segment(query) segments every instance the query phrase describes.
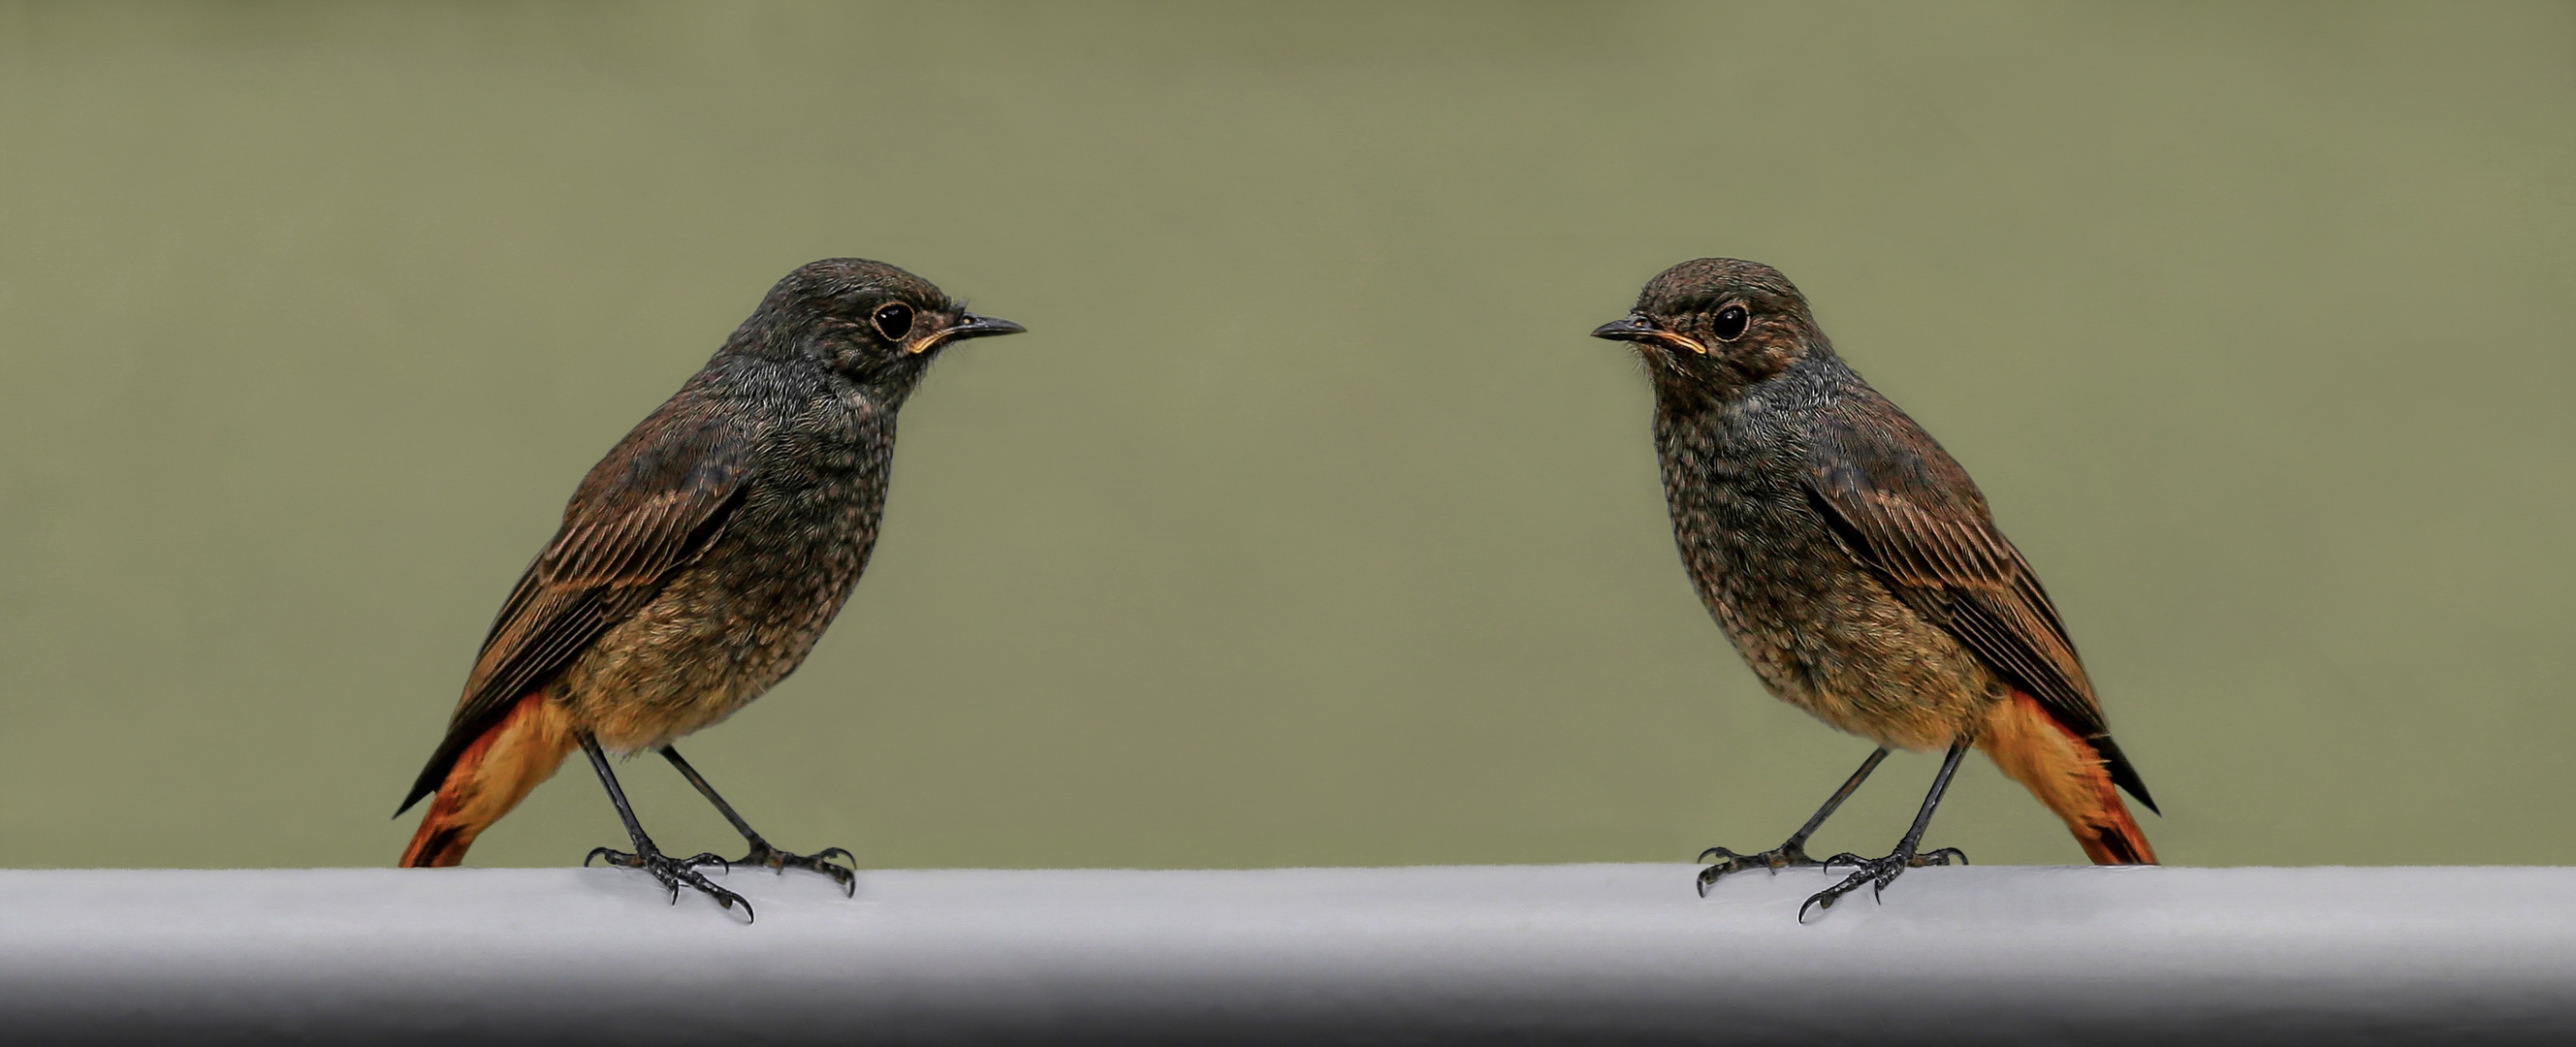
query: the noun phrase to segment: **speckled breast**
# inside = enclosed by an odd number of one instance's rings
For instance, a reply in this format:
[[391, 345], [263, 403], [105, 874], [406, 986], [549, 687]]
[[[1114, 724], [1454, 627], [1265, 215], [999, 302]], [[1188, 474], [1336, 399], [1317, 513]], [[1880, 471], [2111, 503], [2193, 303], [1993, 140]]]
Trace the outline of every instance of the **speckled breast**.
[[719, 721], [769, 689], [800, 665], [849, 596], [867, 563], [881, 518], [893, 439], [891, 419], [863, 411], [853, 417], [817, 419], [810, 413], [772, 434], [741, 502], [707, 551], [672, 576], [660, 594], [633, 618], [609, 630], [563, 677], [558, 693], [608, 748], [623, 752], [655, 748]]
[[1943, 748], [2001, 691], [1990, 672], [1950, 636], [1895, 597], [1842, 546], [1806, 500], [1803, 431], [1789, 419], [1763, 416], [1763, 400], [1751, 396], [1741, 403], [1657, 418], [1656, 440], [1679, 552], [1694, 586], [1721, 629], [1773, 694], [1841, 730], [1891, 746], [1919, 751]]

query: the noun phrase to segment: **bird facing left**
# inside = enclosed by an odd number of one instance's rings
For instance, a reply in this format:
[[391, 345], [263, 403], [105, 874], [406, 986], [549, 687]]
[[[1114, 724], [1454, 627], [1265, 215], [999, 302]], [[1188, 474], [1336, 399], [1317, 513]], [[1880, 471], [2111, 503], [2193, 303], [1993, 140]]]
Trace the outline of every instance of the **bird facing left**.
[[[750, 914], [748, 902], [698, 871], [719, 864], [811, 869], [854, 891], [855, 876], [838, 847], [803, 856], [774, 848], [671, 747], [677, 739], [723, 720], [797, 668], [848, 597], [868, 562], [884, 504], [899, 410], [934, 358], [957, 341], [1025, 331], [1009, 321], [975, 314], [928, 282], [886, 263], [843, 257], [809, 263], [782, 278], [704, 366], [591, 469], [567, 504], [560, 528], [513, 587], [489, 630], [446, 733], [396, 814], [435, 794], [400, 864], [406, 867], [457, 865], [480, 833], [504, 816], [576, 749], [584, 751], [625, 826], [634, 851], [595, 848], [589, 856], [649, 872], [676, 897], [684, 885]], [[606, 757], [658, 751], [745, 836], [750, 851], [735, 863], [710, 854], [675, 859], [660, 852], [634, 815]]]

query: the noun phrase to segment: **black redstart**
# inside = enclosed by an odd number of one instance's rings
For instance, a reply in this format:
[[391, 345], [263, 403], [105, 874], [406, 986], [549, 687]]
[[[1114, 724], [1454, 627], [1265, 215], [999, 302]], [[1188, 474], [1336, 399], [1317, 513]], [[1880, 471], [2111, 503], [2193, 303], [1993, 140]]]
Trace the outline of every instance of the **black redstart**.
[[[785, 276], [700, 371], [591, 469], [566, 508], [560, 529], [520, 579], [494, 620], [448, 730], [401, 807], [436, 796], [400, 863], [405, 867], [456, 865], [480, 832], [508, 813], [576, 747], [585, 751], [629, 832], [633, 853], [596, 849], [591, 856], [648, 871], [676, 896], [684, 884], [729, 907], [747, 902], [697, 872], [700, 865], [742, 864], [813, 869], [854, 890], [853, 871], [827, 859], [849, 855], [836, 847], [808, 857], [777, 850], [751, 828], [673, 748], [672, 742], [734, 713], [797, 668], [844, 602], [868, 562], [886, 494], [897, 412], [942, 348], [965, 339], [1021, 332], [1017, 323], [975, 315], [926, 281], [884, 263], [848, 258], [812, 262]], [[744, 835], [750, 853], [734, 864], [707, 854], [679, 860], [662, 854], [635, 819], [606, 756], [657, 749]]]
[[[1975, 745], [2061, 817], [2096, 864], [2154, 864], [2154, 853], [2113, 786], [2155, 809], [2142, 781], [2110, 737], [2089, 679], [2031, 565], [1995, 527], [1978, 487], [1938, 443], [1844, 363], [1818, 328], [1801, 293], [1777, 270], [1745, 260], [1701, 259], [1674, 266], [1648, 282], [1628, 317], [1596, 328], [1594, 336], [1634, 343], [1653, 384], [1653, 433], [1677, 542], [1688, 574], [1711, 614], [1773, 695], [1879, 747], [1817, 813], [1779, 848], [1750, 856], [1712, 847], [1698, 884], [1703, 895], [1721, 875], [1749, 868], [1855, 864], [1858, 871], [1802, 904], [1825, 908], [1866, 882], [1881, 890], [1908, 867], [1963, 858], [1953, 849], [1917, 853], [1929, 820], [1968, 746]], [[1892, 749], [1947, 752], [1911, 829], [1888, 857], [1812, 860], [1804, 842]]]

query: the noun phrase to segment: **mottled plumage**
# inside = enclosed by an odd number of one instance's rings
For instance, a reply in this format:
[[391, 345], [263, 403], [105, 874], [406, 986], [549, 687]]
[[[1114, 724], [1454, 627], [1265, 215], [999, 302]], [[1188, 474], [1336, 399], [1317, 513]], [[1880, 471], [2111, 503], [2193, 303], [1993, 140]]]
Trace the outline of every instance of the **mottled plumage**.
[[[1831, 725], [1891, 748], [1938, 751], [1976, 741], [2064, 817], [2097, 860], [2153, 861], [2116, 797], [2084, 780], [2103, 775], [2147, 803], [2146, 787], [2111, 740], [2090, 683], [2060, 620], [2029, 564], [1995, 526], [1978, 487], [1938, 443], [1850, 369], [1815, 325], [1803, 296], [1779, 272], [1752, 262], [1704, 258], [1673, 267], [1647, 284], [1630, 316], [1594, 333], [1637, 344], [1656, 392], [1653, 430], [1675, 534], [1687, 572], [1712, 615], [1771, 692]], [[1758, 856], [1775, 865], [1800, 863], [1810, 825], [1779, 852]], [[2032, 731], [2035, 716], [2054, 731]]]
[[[941, 347], [960, 339], [1018, 331], [1016, 324], [976, 317], [927, 282], [881, 262], [838, 258], [806, 265], [780, 281], [705, 367], [594, 466], [569, 502], [559, 531], [521, 577], [493, 623], [448, 731], [403, 806], [432, 793], [486, 793], [488, 771], [460, 762], [502, 724], [524, 722], [562, 737], [554, 761], [587, 738], [613, 754], [660, 749], [733, 713], [797, 668], [849, 595], [869, 559], [883, 507], [899, 409]], [[531, 781], [520, 771], [499, 791], [515, 793], [486, 817], [452, 820], [434, 807], [404, 864], [452, 864], [479, 831], [553, 769], [550, 761]]]

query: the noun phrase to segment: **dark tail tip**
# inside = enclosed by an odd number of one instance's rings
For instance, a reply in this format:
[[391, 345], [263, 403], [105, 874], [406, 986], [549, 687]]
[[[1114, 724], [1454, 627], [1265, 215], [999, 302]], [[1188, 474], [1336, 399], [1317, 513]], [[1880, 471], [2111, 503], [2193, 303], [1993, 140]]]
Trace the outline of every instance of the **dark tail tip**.
[[423, 799], [436, 792], [445, 781], [465, 746], [452, 731], [434, 752], [392, 817], [398, 818]]
[[2117, 746], [2106, 733], [2086, 739], [2103, 760], [2111, 780], [2150, 811], [2161, 817], [2161, 812], [2150, 795], [2141, 777]]

